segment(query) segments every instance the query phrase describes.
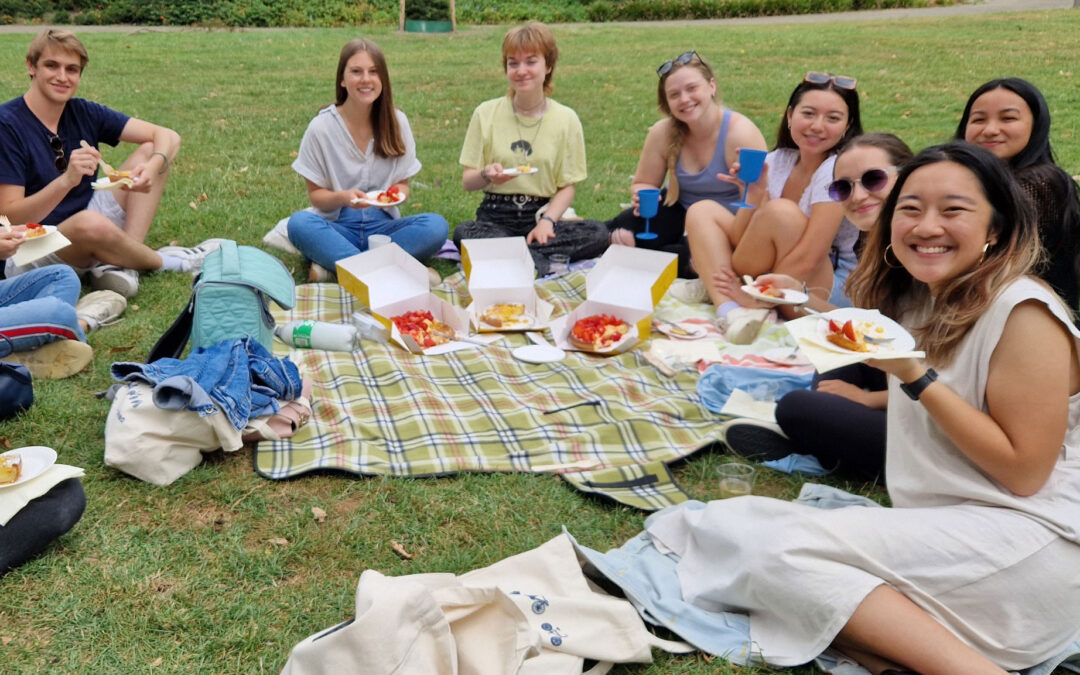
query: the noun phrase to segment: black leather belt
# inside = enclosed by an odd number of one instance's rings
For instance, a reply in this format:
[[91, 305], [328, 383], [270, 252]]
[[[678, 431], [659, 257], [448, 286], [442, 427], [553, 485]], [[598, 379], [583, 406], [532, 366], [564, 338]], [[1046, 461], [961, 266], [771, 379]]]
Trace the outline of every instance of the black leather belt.
[[542, 204], [547, 202], [549, 198], [520, 194], [507, 194], [485, 193], [484, 201], [513, 203], [520, 207], [530, 204]]

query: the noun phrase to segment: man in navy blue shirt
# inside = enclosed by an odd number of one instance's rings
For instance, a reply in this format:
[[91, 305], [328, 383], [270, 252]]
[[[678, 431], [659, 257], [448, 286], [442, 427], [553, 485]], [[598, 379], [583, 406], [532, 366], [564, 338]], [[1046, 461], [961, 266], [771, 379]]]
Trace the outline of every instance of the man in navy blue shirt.
[[[0, 105], [0, 209], [13, 223], [35, 222], [55, 225], [73, 244], [20, 269], [8, 261], [6, 272], [9, 277], [33, 267], [63, 262], [80, 271], [89, 271], [94, 288], [114, 290], [130, 298], [138, 289], [138, 271], [193, 271], [217, 244], [215, 239], [190, 249], [172, 246], [154, 250], [143, 244], [160, 202], [171, 162], [180, 148], [180, 137], [174, 130], [137, 119], [75, 96], [88, 56], [84, 46], [70, 30], [49, 29], [36, 36], [29, 46], [26, 62], [31, 84], [26, 94]], [[129, 172], [128, 181], [109, 180], [109, 186], [120, 183], [119, 189], [92, 189], [101, 158], [98, 146], [102, 143], [115, 146], [119, 142], [136, 144], [136, 149], [118, 169]]]

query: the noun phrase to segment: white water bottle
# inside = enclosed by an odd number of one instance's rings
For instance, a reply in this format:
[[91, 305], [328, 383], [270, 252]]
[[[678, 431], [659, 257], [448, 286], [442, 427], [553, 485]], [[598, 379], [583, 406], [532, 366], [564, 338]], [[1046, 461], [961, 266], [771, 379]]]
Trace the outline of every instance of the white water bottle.
[[288, 322], [275, 328], [275, 334], [282, 342], [295, 347], [333, 351], [354, 351], [358, 339], [356, 326], [318, 321], [305, 320]]

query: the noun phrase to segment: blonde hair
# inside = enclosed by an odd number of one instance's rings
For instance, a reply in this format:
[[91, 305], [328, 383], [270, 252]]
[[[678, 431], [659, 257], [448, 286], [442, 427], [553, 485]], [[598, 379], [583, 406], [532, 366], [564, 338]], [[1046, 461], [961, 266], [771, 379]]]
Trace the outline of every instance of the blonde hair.
[[36, 66], [41, 56], [48, 47], [54, 47], [79, 57], [81, 68], [85, 68], [89, 60], [87, 51], [85, 47], [72, 31], [62, 29], [47, 29], [34, 37], [29, 45], [26, 57], [27, 63]]
[[[507, 67], [507, 63], [510, 57], [519, 52], [543, 56], [548, 71], [545, 75], [543, 90], [545, 95], [550, 95], [552, 90], [552, 80], [555, 67], [558, 57], [558, 49], [553, 34], [548, 26], [538, 21], [530, 21], [524, 25], [510, 30], [504, 37], [502, 48], [502, 66], [505, 74]], [[512, 86], [509, 91], [509, 95], [513, 96], [514, 92]]]
[[[668, 136], [664, 154], [667, 167], [668, 185], [664, 204], [670, 206], [677, 202], [679, 194], [679, 187], [676, 172], [677, 162], [685, 143], [689, 130], [688, 126], [673, 116], [666, 96], [665, 85], [668, 78], [674, 73], [683, 68], [689, 67], [699, 71], [707, 82], [713, 82], [715, 78], [712, 69], [697, 53], [685, 65], [674, 61], [671, 68], [659, 78], [657, 93], [658, 109], [669, 118]], [[718, 103], [718, 96], [713, 101]]]

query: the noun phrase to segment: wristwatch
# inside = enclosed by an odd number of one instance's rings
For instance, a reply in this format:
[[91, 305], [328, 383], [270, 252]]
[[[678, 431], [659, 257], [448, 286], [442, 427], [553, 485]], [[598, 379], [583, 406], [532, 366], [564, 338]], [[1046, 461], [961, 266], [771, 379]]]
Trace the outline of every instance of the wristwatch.
[[925, 389], [932, 383], [937, 380], [938, 375], [934, 369], [928, 368], [926, 372], [919, 378], [910, 383], [900, 385], [900, 389], [911, 399], [917, 401]]

